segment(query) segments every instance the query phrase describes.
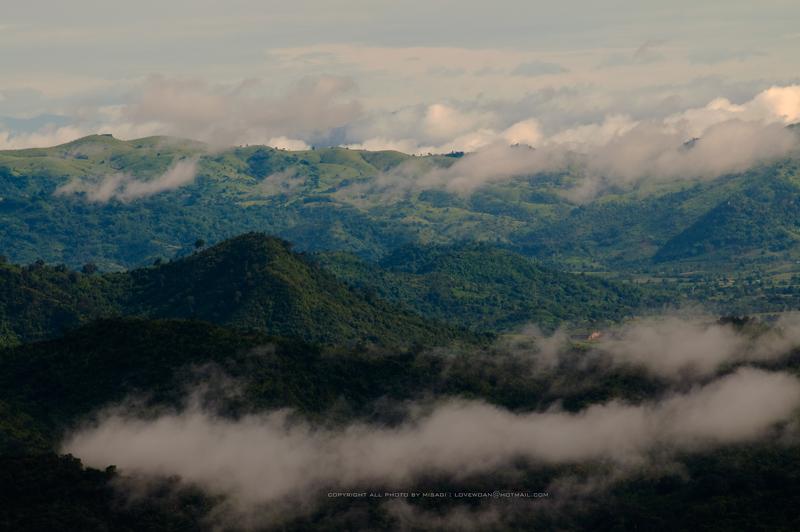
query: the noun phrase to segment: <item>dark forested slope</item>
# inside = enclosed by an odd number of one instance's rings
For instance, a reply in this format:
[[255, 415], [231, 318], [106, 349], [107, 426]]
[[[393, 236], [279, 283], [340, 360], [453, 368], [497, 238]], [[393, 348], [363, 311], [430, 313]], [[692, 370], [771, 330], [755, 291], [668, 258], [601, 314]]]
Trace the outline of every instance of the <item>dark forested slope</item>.
[[321, 263], [349, 284], [373, 290], [383, 298], [404, 304], [422, 315], [463, 325], [476, 330], [500, 330], [527, 323], [534, 323], [545, 328], [552, 328], [567, 322], [574, 324], [595, 324], [617, 320], [634, 312], [658, 304], [658, 298], [650, 297], [631, 284], [613, 283], [594, 277], [564, 272], [549, 268], [519, 254], [486, 245], [467, 244], [458, 246], [404, 246], [376, 263], [369, 263], [351, 254], [341, 253], [322, 254], [318, 257]]
[[46, 338], [75, 325], [101, 317], [125, 315], [198, 319], [237, 327], [257, 329], [276, 335], [296, 337], [318, 342], [341, 343], [360, 342], [403, 345], [413, 342], [444, 342], [460, 336], [454, 329], [429, 322], [394, 305], [352, 289], [299, 254], [292, 252], [287, 242], [252, 232], [179, 260], [125, 273], [104, 274], [71, 272], [61, 267], [54, 268], [39, 264], [23, 267], [0, 265], [0, 339], [5, 343]]

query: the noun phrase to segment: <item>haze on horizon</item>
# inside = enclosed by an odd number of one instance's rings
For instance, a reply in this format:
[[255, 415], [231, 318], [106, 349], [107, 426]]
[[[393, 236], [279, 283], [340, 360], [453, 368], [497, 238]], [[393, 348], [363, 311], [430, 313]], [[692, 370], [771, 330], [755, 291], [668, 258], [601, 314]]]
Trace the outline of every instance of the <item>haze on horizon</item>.
[[645, 122], [669, 128], [680, 122], [679, 138], [700, 134], [714, 124], [733, 118], [760, 123], [790, 123], [800, 119], [800, 89], [797, 85], [800, 4], [782, 0], [759, 2], [675, 2], [662, 6], [623, 0], [597, 6], [584, 2], [431, 2], [391, 2], [339, 1], [335, 10], [321, 1], [286, 2], [238, 0], [221, 4], [205, 0], [122, 4], [85, 0], [60, 5], [38, 0], [23, 3], [5, 0], [0, 31], [0, 149], [53, 145], [96, 132], [109, 132], [123, 139], [158, 134], [186, 136], [220, 145], [265, 144], [294, 149], [310, 146], [340, 145], [411, 152], [477, 150], [495, 143], [585, 143], [587, 138], [611, 139]]

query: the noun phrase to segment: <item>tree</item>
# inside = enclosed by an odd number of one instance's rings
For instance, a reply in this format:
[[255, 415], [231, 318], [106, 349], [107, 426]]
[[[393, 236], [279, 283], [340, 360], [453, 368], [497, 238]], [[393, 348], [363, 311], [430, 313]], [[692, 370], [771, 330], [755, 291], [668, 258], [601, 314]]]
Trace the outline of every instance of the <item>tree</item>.
[[195, 249], [197, 249], [198, 250], [204, 248], [206, 244], [205, 240], [201, 239], [197, 239], [194, 244]]
[[90, 262], [83, 265], [82, 270], [83, 273], [89, 275], [96, 273], [98, 270], [98, 268], [96, 264]]

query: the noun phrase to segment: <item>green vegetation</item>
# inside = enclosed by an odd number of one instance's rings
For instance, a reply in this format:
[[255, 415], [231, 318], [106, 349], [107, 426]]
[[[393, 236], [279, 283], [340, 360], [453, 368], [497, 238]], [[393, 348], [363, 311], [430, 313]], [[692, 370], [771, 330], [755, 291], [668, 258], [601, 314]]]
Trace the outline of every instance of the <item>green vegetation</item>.
[[285, 241], [253, 233], [238, 237], [179, 260], [125, 273], [97, 274], [72, 272], [63, 267], [52, 268], [40, 263], [26, 268], [0, 264], [0, 332], [0, 342], [7, 344], [50, 337], [78, 324], [102, 317], [129, 315], [159, 318], [190, 318], [320, 342], [344, 344], [360, 342], [401, 346], [416, 342], [430, 344], [448, 342], [464, 336], [455, 329], [423, 319], [396, 306], [349, 287], [302, 256], [293, 252]]
[[388, 255], [375, 264], [366, 262], [354, 255], [345, 253], [327, 253], [319, 256], [320, 263], [349, 284], [373, 291], [383, 298], [401, 303], [424, 316], [465, 326], [475, 330], [501, 330], [524, 324], [534, 323], [546, 329], [552, 329], [567, 322], [573, 325], [596, 325], [616, 321], [637, 311], [641, 312], [658, 304], [658, 299], [629, 284], [613, 283], [599, 278], [556, 271], [515, 253], [485, 245], [468, 244], [459, 246], [437, 247], [405, 246]]
[[554, 388], [554, 372], [530, 372], [529, 362], [499, 352], [486, 355], [476, 348], [462, 347], [449, 349], [451, 356], [419, 347], [406, 350], [372, 347], [348, 349], [314, 346], [297, 340], [274, 338], [261, 333], [229, 329], [197, 321], [121, 319], [95, 321], [58, 339], [24, 345], [0, 351], [0, 403], [10, 407], [0, 411], [7, 449], [30, 447], [46, 450], [56, 443], [66, 429], [101, 407], [121, 402], [126, 397], [146, 397], [148, 404], [178, 406], [194, 384], [213, 385], [215, 373], [238, 381], [242, 393], [233, 398], [213, 397], [217, 404], [224, 403], [231, 414], [289, 406], [309, 416], [343, 420], [359, 415], [386, 421], [392, 413], [373, 409], [380, 398], [402, 403], [434, 389], [438, 395], [482, 398], [514, 410], [528, 410], [562, 402], [568, 408], [577, 410], [589, 403], [614, 397], [639, 398], [663, 386], [637, 371], [624, 371], [611, 375], [592, 365], [575, 369], [574, 375]]
[[25, 456], [0, 456], [0, 495], [4, 503], [0, 506], [0, 529], [18, 531], [71, 530], [91, 532], [111, 530], [125, 532], [176, 530], [196, 530], [203, 526], [203, 519], [211, 508], [212, 499], [196, 490], [179, 487], [174, 479], [160, 481], [152, 488], [153, 496], [132, 501], [122, 501], [114, 484], [120, 477], [112, 466], [105, 470], [84, 469], [79, 460], [70, 456], [58, 456], [52, 453]]
[[[570, 172], [521, 177], [487, 186], [468, 196], [411, 187], [403, 193], [371, 188], [375, 177], [388, 173], [410, 180], [430, 169], [450, 165], [462, 155], [414, 157], [396, 152], [370, 152], [337, 148], [292, 152], [255, 146], [210, 153], [201, 143], [160, 137], [123, 142], [107, 136], [93, 136], [53, 148], [0, 152], [0, 496], [0, 528], [12, 530], [194, 530], [219, 525], [219, 496], [188, 488], [175, 477], [151, 482], [145, 496], [128, 499], [120, 493], [127, 471], [85, 469], [75, 457], [57, 455], [65, 434], [104, 409], [132, 401], [143, 414], [185, 408], [188, 396], [226, 419], [286, 408], [317, 426], [332, 428], [359, 421], [389, 428], [407, 420], [410, 402], [423, 409], [445, 398], [475, 399], [515, 412], [578, 411], [613, 399], [635, 404], [661, 399], [692, 383], [669, 383], [633, 366], [620, 366], [586, 354], [591, 343], [577, 340], [554, 367], [537, 364], [535, 351], [492, 342], [496, 334], [532, 322], [549, 331], [565, 324], [584, 330], [659, 308], [696, 301], [722, 314], [765, 314], [800, 308], [800, 168], [793, 158], [704, 182], [664, 183], [608, 192], [582, 205], [564, 195], [579, 177]], [[681, 466], [630, 473], [574, 506], [565, 492], [564, 511], [531, 511], [499, 506], [506, 527], [569, 530], [796, 529], [800, 471], [796, 442], [757, 442], [669, 457]], [[590, 462], [556, 467], [522, 461], [492, 474], [444, 478], [435, 471], [415, 481], [420, 489], [491, 491], [500, 487], [537, 490], [564, 476], [591, 483], [609, 464]], [[383, 505], [365, 501], [327, 501], [279, 525], [283, 530], [384, 528], [407, 526]], [[152, 181], [180, 160], [198, 160], [198, 177], [183, 187], [136, 200], [57, 192], [70, 182], [86, 190], [119, 173]], [[762, 366], [798, 375], [800, 358], [796, 354]], [[458, 503], [415, 500], [412, 507], [442, 515]], [[741, 319], [732, 323], [763, 333], [765, 323]]]
[[[569, 173], [526, 176], [486, 186], [466, 197], [439, 190], [412, 189], [386, 197], [370, 185], [376, 176], [401, 170], [397, 182], [452, 163], [457, 158], [444, 156], [413, 157], [395, 152], [370, 152], [333, 147], [295, 153], [263, 147], [234, 148], [211, 155], [200, 143], [161, 137], [123, 141], [99, 135], [52, 148], [0, 152], [0, 250], [14, 263], [31, 263], [38, 259], [77, 268], [92, 261], [103, 270], [121, 270], [190, 253], [198, 239], [213, 243], [250, 230], [263, 231], [285, 238], [304, 251], [347, 251], [375, 261], [408, 244], [450, 245], [467, 241], [491, 243], [577, 271], [668, 276], [671, 270], [688, 267], [706, 274], [759, 267], [796, 270], [800, 254], [795, 207], [800, 188], [798, 160], [790, 159], [709, 181], [642, 185], [631, 190], [613, 190], [583, 205], [567, 201], [565, 193], [578, 177]], [[106, 176], [122, 172], [143, 180], [154, 179], [175, 161], [198, 158], [198, 179], [182, 188], [131, 201], [93, 201], [83, 194], [54, 194], [59, 187], [76, 180], [95, 185]]]
[[[115, 487], [121, 478], [113, 468], [103, 471], [82, 468], [77, 460], [52, 454], [63, 432], [99, 409], [132, 397], [140, 398], [139, 408], [180, 405], [191, 388], [203, 383], [200, 400], [216, 406], [227, 417], [287, 406], [326, 426], [359, 419], [392, 425], [403, 418], [402, 410], [393, 407], [425, 393], [483, 399], [514, 410], [543, 410], [559, 404], [572, 411], [615, 398], [636, 402], [664, 394], [663, 384], [634, 371], [579, 364], [552, 372], [533, 372], [525, 359], [498, 353], [460, 350], [450, 354], [421, 351], [323, 349], [295, 341], [236, 331], [198, 322], [122, 319], [96, 322], [55, 340], [0, 350], [0, 404], [13, 405], [13, 410], [0, 410], [0, 492], [7, 503], [0, 510], [0, 525], [10, 529], [77, 528], [84, 530], [189, 530], [210, 525], [214, 498], [166, 478], [150, 485], [148, 495], [123, 503]], [[509, 507], [503, 528], [516, 529], [531, 526], [569, 530], [676, 530], [697, 526], [714, 530], [727, 530], [736, 523], [746, 523], [750, 529], [793, 529], [796, 524], [796, 496], [800, 483], [795, 446], [783, 444], [734, 446], [680, 457], [683, 468], [656, 475], [644, 473], [614, 484], [567, 512], [529, 512], [520, 506]], [[540, 490], [559, 475], [590, 475], [593, 469], [582, 466], [551, 467], [520, 463], [515, 470], [453, 480], [432, 475], [420, 480], [419, 490], [489, 491], [508, 484], [518, 489]], [[315, 512], [294, 518], [283, 525], [286, 530], [355, 528], [397, 526], [397, 516], [372, 501], [323, 502]], [[419, 508], [444, 513], [459, 501], [445, 501], [434, 506], [422, 501], [411, 502]], [[230, 382], [217, 376], [235, 379], [239, 393], [230, 394]], [[29, 433], [14, 432], [23, 424]], [[787, 365], [796, 369], [797, 359]]]

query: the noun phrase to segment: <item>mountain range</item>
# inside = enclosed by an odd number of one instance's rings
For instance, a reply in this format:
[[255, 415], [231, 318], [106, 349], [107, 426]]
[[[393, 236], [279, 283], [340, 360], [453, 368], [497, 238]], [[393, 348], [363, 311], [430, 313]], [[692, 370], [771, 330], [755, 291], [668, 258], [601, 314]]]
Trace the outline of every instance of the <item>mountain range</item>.
[[[590, 201], [574, 202], [567, 193], [577, 177], [569, 172], [521, 176], [485, 185], [467, 194], [421, 185], [418, 178], [433, 170], [446, 168], [470, 154], [412, 156], [390, 151], [372, 152], [337, 147], [293, 152], [258, 146], [216, 150], [196, 142], [164, 137], [123, 141], [100, 134], [51, 148], [0, 152], [0, 247], [12, 262], [27, 263], [40, 259], [77, 268], [91, 260], [105, 270], [121, 270], [188, 253], [197, 237], [213, 243], [250, 230], [265, 231], [289, 240], [301, 251], [347, 251], [375, 261], [408, 244], [446, 245], [468, 241], [487, 243], [561, 265], [572, 271], [637, 272], [666, 276], [685, 271], [719, 272], [735, 268], [741, 263], [779, 275], [799, 258], [796, 206], [800, 187], [798, 160], [790, 158], [710, 180], [647, 181], [627, 189], [611, 188]], [[175, 172], [177, 165], [188, 173]]]
[[[575, 530], [796, 529], [800, 477], [795, 434], [800, 369], [794, 321], [773, 321], [774, 314], [800, 307], [800, 278], [797, 274], [800, 180], [796, 159], [786, 159], [711, 180], [662, 182], [606, 191], [588, 202], [569, 199], [577, 176], [569, 172], [520, 176], [463, 193], [421, 184], [420, 178], [469, 160], [470, 154], [416, 156], [335, 148], [291, 152], [259, 146], [217, 149], [192, 141], [161, 137], [126, 141], [98, 134], [57, 147], [0, 152], [0, 493], [0, 528], [12, 530], [401, 529], [414, 511], [435, 523], [498, 514], [498, 528]], [[497, 489], [552, 490], [556, 500], [500, 506], [495, 497], [469, 502], [419, 498], [396, 505], [323, 496], [336, 489], [493, 494]], [[696, 304], [731, 317], [696, 320], [683, 307]], [[275, 520], [287, 497], [308, 488], [309, 495]], [[355, 460], [339, 486], [338, 468], [352, 454]], [[479, 469], [488, 457], [496, 467]]]
[[404, 247], [375, 265], [346, 252], [312, 256], [293, 252], [288, 242], [258, 233], [247, 233], [181, 258], [126, 272], [101, 273], [89, 268], [78, 271], [36, 263], [26, 266], [0, 264], [0, 339], [7, 344], [48, 338], [92, 320], [122, 316], [192, 319], [322, 343], [349, 344], [360, 342], [385, 345], [442, 344], [461, 338], [477, 341], [481, 334], [498, 332], [534, 322], [547, 329], [566, 323], [576, 325], [609, 323], [658, 303], [660, 299], [635, 287], [587, 276], [555, 271], [507, 250], [471, 245], [450, 248]]

